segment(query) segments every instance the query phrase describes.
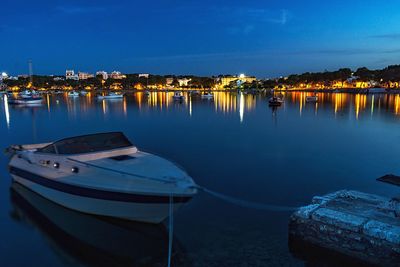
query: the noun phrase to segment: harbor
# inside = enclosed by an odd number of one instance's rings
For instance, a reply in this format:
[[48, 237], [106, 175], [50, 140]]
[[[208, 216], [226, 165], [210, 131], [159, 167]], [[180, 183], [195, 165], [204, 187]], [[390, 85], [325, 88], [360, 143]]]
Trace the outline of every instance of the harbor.
[[[4, 95], [0, 104], [0, 128], [4, 138], [0, 141], [4, 148], [14, 144], [31, 144], [55, 141], [62, 138], [97, 132], [121, 131], [140, 149], [166, 158], [183, 166], [196, 183], [221, 194], [255, 203], [279, 206], [300, 207], [309, 205], [313, 197], [347, 189], [390, 198], [398, 195], [398, 188], [384, 183], [377, 183], [375, 179], [387, 173], [400, 174], [400, 169], [397, 162], [398, 138], [398, 121], [400, 117], [400, 101], [396, 95], [360, 95], [337, 93], [318, 93], [318, 102], [307, 102], [306, 97], [314, 94], [303, 92], [283, 93], [281, 106], [270, 107], [268, 101], [272, 93], [245, 94], [241, 92], [213, 92], [214, 97], [209, 99], [183, 92], [184, 100], [174, 100], [174, 92], [128, 92], [120, 99], [99, 99], [91, 93], [72, 98], [65, 92], [58, 94], [42, 94], [43, 102], [39, 105], [9, 105]], [[71, 261], [93, 265], [100, 265], [99, 259], [109, 264], [124, 265], [133, 262], [140, 266], [166, 266], [168, 251], [168, 218], [156, 228], [137, 223], [104, 221], [76, 212], [66, 211], [61, 207], [11, 183], [11, 177], [7, 168], [9, 158], [4, 155], [0, 158], [3, 166], [1, 185], [1, 213], [4, 226], [1, 230], [4, 240], [3, 262], [25, 265], [27, 260], [61, 267]], [[310, 251], [293, 250], [289, 245], [289, 223], [294, 210], [264, 209], [241, 202], [230, 203], [200, 190], [193, 199], [174, 212], [173, 261], [176, 266], [195, 266], [254, 265], [304, 266], [315, 261], [316, 255], [306, 256]], [[11, 252], [22, 246], [31, 247], [28, 257], [16, 259]], [[110, 235], [97, 242], [96, 231], [109, 231]], [[140, 256], [129, 251], [136, 251], [143, 240], [148, 240]], [[109, 239], [114, 239], [117, 247], [107, 246]], [[58, 220], [59, 216], [69, 216], [68, 222]], [[331, 256], [321, 263], [333, 260], [338, 256]], [[86, 224], [96, 225], [88, 232]], [[87, 257], [78, 254], [80, 250], [86, 251]], [[101, 250], [101, 258], [94, 257]], [[54, 227], [48, 228], [49, 220]], [[73, 240], [64, 238], [73, 235]], [[378, 140], [375, 146], [371, 140]], [[122, 234], [130, 238], [121, 238]]]
[[385, 267], [400, 267], [400, 57], [399, 40], [400, 2], [396, 1], [277, 1], [160, 1], [78, 1], [23, 0], [1, 2], [0, 45], [0, 168], [0, 266], [103, 267]]

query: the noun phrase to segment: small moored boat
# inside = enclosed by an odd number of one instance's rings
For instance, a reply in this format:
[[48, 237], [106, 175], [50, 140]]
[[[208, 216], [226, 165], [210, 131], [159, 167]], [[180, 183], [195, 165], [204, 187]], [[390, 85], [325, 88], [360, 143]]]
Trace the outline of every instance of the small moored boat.
[[38, 96], [32, 96], [30, 97], [9, 97], [7, 101], [9, 103], [7, 104], [22, 105], [35, 105], [40, 104], [43, 102], [43, 98]]
[[316, 95], [312, 95], [314, 96], [307, 96], [306, 98], [306, 102], [318, 102], [318, 96]]
[[181, 93], [183, 92], [178, 91], [176, 92], [174, 92], [173, 98], [176, 100], [183, 100], [184, 98], [183, 94]]
[[72, 92], [68, 92], [68, 96], [71, 97], [79, 97], [79, 93], [75, 91], [70, 91]]
[[175, 210], [191, 199], [197, 192], [197, 188], [193, 180], [186, 172], [170, 161], [155, 155], [140, 151], [120, 132], [111, 132], [72, 137], [49, 143], [11, 146], [8, 150], [12, 156], [9, 165], [9, 170], [14, 181], [50, 200], [65, 207], [85, 213], [151, 223], [159, 223], [168, 217], [171, 207]]
[[278, 97], [274, 96], [270, 98], [269, 101], [268, 100], [270, 106], [281, 106], [283, 102], [284, 102], [282, 98], [280, 97]]
[[212, 93], [208, 92], [207, 92], [201, 95], [202, 100], [203, 99], [213, 99], [214, 97], [214, 95]]
[[123, 94], [111, 92], [109, 94], [105, 95], [99, 95], [98, 94], [97, 99], [101, 100], [108, 99], [121, 99], [123, 98]]

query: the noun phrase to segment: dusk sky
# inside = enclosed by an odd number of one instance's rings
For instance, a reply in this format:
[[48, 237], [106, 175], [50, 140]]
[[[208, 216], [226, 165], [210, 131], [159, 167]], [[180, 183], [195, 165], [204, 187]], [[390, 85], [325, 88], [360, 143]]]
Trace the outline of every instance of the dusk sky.
[[64, 74], [66, 68], [90, 72], [119, 70], [126, 73], [184, 74], [209, 75], [246, 73], [262, 78], [311, 71], [333, 70], [342, 67], [356, 68], [364, 65], [372, 69], [400, 63], [400, 2], [363, 0], [345, 1], [284, 1], [218, 1], [214, 0], [192, 1], [109, 1], [65, 1], [43, 0], [31, 1], [1, 0], [0, 41], [1, 55], [0, 70], [15, 75], [28, 72], [27, 59], [33, 59], [34, 74]]

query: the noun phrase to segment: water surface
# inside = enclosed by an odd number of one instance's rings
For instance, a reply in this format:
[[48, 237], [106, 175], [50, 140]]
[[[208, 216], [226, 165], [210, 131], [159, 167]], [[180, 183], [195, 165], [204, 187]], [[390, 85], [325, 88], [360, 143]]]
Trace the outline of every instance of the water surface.
[[[214, 100], [203, 100], [198, 97], [188, 97], [182, 102], [172, 100], [172, 93], [153, 93], [148, 97], [141, 93], [130, 93], [122, 100], [97, 101], [93, 96], [69, 98], [65, 95], [46, 95], [44, 105], [32, 107], [9, 106], [3, 98], [0, 104], [0, 147], [4, 148], [12, 144], [46, 142], [65, 137], [95, 132], [122, 131], [141, 149], [156, 153], [177, 162], [187, 170], [197, 183], [218, 192], [256, 202], [289, 206], [307, 205], [313, 196], [343, 189], [351, 189], [391, 196], [397, 194], [399, 189], [374, 181], [378, 177], [388, 173], [400, 174], [398, 155], [400, 148], [400, 97], [396, 95], [319, 94], [319, 103], [305, 103], [306, 93], [287, 93], [284, 106], [274, 109], [267, 106], [268, 96], [230, 93], [216, 93]], [[7, 169], [8, 158], [3, 155], [0, 162], [1, 181], [0, 186], [0, 257], [2, 266], [68, 266], [80, 264], [86, 266], [112, 265], [131, 266], [165, 266], [168, 234], [165, 225], [153, 226], [102, 219], [67, 210], [12, 184]], [[234, 206], [204, 193], [200, 194], [175, 214], [174, 255], [175, 266], [305, 266], [306, 262], [290, 253], [287, 240], [289, 212], [264, 211]], [[25, 202], [21, 195], [32, 199]]]

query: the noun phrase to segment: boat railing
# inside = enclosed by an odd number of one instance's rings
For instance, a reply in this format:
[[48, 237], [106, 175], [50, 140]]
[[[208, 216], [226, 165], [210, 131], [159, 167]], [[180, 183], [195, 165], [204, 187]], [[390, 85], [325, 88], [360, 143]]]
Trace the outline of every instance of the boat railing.
[[127, 172], [110, 168], [104, 167], [94, 164], [77, 160], [76, 159], [68, 158], [67, 159], [67, 160], [80, 164], [81, 164], [87, 167], [91, 167], [107, 171], [117, 173], [123, 175], [133, 176], [134, 177], [144, 179], [156, 181], [164, 183], [177, 183], [179, 180], [174, 177], [166, 177], [164, 178], [169, 178], [170, 180], [163, 179], [154, 177], [146, 176], [138, 174]]

